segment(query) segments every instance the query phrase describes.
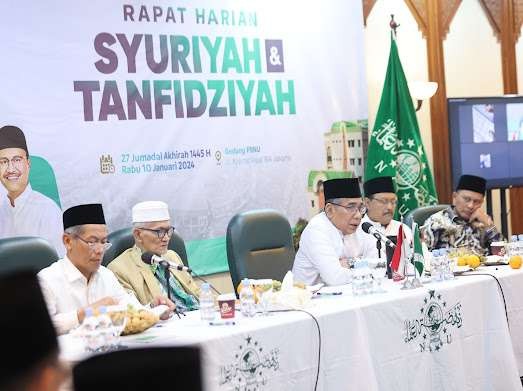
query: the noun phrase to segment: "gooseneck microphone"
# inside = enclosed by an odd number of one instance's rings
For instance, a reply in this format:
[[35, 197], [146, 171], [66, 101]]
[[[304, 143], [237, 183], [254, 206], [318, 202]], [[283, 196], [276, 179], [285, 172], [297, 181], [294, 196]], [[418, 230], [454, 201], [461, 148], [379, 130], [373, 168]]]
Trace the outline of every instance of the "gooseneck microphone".
[[190, 268], [186, 266], [177, 264], [169, 261], [151, 252], [146, 252], [142, 254], [141, 258], [143, 262], [150, 265], [153, 264], [157, 264], [167, 268], [173, 269], [181, 271], [185, 271], [189, 273], [194, 277], [208, 284], [218, 295], [222, 294], [216, 288], [202, 277], [196, 273]]
[[146, 252], [142, 254], [141, 258], [143, 262], [150, 265], [153, 264], [157, 264], [177, 270], [182, 271], [186, 271], [191, 274], [192, 269], [186, 266], [177, 264], [169, 261], [151, 252]]
[[374, 227], [371, 223], [367, 222], [363, 222], [361, 226], [364, 232], [374, 236], [377, 240], [382, 241], [386, 244], [384, 245], [391, 247], [391, 248], [395, 248], [396, 246], [391, 240], [387, 238], [387, 236]]

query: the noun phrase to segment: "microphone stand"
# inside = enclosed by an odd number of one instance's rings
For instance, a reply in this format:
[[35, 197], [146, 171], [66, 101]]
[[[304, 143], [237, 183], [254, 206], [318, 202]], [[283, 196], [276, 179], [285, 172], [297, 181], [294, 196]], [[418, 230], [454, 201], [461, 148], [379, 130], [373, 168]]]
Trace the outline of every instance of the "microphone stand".
[[381, 239], [377, 239], [379, 240], [376, 240], [376, 247], [378, 255], [378, 258], [381, 259], [381, 252], [382, 246]]
[[[164, 274], [166, 282], [166, 287], [168, 298], [171, 302], [173, 302], [171, 293], [170, 284], [170, 276], [171, 278], [170, 268], [169, 264], [165, 262], [164, 264], [163, 261], [161, 264], [164, 268]], [[174, 311], [178, 317], [179, 318], [181, 318], [180, 313], [176, 307], [175, 306]]]

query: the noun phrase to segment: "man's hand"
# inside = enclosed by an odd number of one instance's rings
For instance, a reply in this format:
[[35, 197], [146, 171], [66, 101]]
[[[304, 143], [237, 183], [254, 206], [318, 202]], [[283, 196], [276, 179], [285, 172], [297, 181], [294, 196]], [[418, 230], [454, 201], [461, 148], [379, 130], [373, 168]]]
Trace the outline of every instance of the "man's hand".
[[118, 302], [115, 298], [107, 296], [91, 304], [84, 308], [79, 308], [81, 309], [77, 310], [77, 315], [79, 323], [82, 323], [85, 317], [85, 309], [89, 307], [93, 309], [93, 311], [97, 310], [99, 307], [104, 306], [116, 305]]
[[493, 221], [491, 217], [481, 208], [478, 208], [471, 216], [469, 220], [471, 224], [475, 227], [485, 228], [493, 225]]
[[155, 307], [159, 305], [165, 305], [169, 307], [160, 317], [160, 319], [165, 320], [169, 318], [172, 314], [176, 307], [176, 306], [172, 301], [167, 298], [163, 296], [156, 296], [151, 303], [151, 307]]

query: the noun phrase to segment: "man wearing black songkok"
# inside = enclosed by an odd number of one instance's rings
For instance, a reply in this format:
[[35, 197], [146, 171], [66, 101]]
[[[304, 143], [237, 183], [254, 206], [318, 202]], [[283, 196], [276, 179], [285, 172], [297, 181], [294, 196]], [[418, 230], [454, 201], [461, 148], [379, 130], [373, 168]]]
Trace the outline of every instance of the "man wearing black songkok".
[[465, 247], [479, 254], [484, 255], [488, 253], [492, 242], [503, 239], [493, 222], [492, 218], [486, 214], [482, 207], [487, 182], [484, 178], [472, 175], [462, 175], [455, 192], [453, 192], [453, 205], [429, 217], [422, 228], [423, 235], [429, 249], [460, 247]]
[[130, 304], [138, 308], [142, 307], [135, 297], [127, 293], [110, 270], [101, 265], [104, 252], [110, 245], [107, 240], [108, 233], [101, 204], [86, 204], [72, 207], [63, 212], [63, 225], [64, 229], [63, 240], [67, 252], [64, 257], [38, 273], [50, 314], [59, 334], [65, 333], [78, 325], [84, 320], [86, 307], [94, 308], [116, 304]]
[[64, 378], [64, 370], [58, 359], [58, 346], [56, 333], [47, 310], [37, 277], [33, 272], [25, 271], [17, 271], [0, 277], [0, 306], [1, 310], [0, 323], [0, 333], [3, 337], [2, 346], [4, 357], [0, 366], [0, 389], [4, 391], [54, 391], [58, 390]]
[[[362, 223], [367, 222], [373, 225], [375, 229], [381, 232], [386, 236], [391, 237], [397, 237], [401, 223], [393, 219], [397, 203], [397, 197], [392, 177], [388, 176], [371, 178], [365, 182], [363, 186], [364, 189], [365, 203], [367, 207], [367, 214], [362, 218]], [[384, 246], [378, 251], [375, 237], [364, 232], [361, 225], [358, 228], [357, 233], [361, 248], [363, 257], [375, 259], [378, 258], [387, 261], [386, 250]], [[408, 244], [412, 241], [412, 234], [410, 229], [404, 224], [403, 229]]]
[[362, 201], [359, 183], [357, 178], [328, 179], [324, 184], [325, 207], [322, 212], [312, 218], [302, 233], [299, 249], [294, 260], [293, 271], [295, 280], [311, 285], [321, 282], [328, 285], [342, 285], [350, 282], [352, 277], [347, 265], [348, 258], [361, 255], [355, 232], [358, 227], [366, 209]]

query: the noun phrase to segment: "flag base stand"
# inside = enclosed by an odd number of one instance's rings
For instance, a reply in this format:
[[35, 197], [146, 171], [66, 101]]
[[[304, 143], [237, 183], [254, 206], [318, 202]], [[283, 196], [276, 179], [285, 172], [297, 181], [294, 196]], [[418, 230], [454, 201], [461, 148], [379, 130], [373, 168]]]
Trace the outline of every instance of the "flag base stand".
[[406, 275], [405, 279], [401, 288], [399, 289], [403, 290], [407, 290], [416, 289], [422, 287], [423, 287], [423, 283], [421, 281], [418, 277], [414, 276], [415, 277], [411, 279], [410, 280], [408, 275]]

